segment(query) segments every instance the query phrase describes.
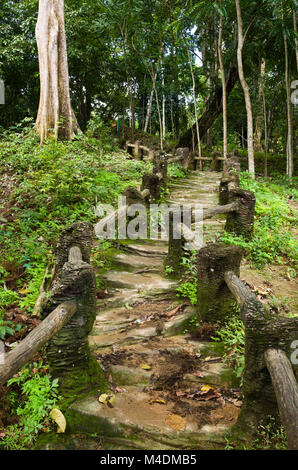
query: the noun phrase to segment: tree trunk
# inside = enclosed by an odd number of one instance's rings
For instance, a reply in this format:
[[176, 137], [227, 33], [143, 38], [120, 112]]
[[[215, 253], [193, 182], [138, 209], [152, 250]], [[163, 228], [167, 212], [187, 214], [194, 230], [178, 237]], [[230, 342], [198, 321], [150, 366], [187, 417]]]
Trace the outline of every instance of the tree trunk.
[[[154, 86], [153, 86], [151, 91], [149, 101], [147, 107], [146, 120], [145, 118], [144, 132], [147, 132], [150, 118], [152, 106], [153, 100], [154, 90]], [[157, 76], [157, 74], [155, 74], [154, 81], [155, 83]]]
[[264, 177], [267, 178], [268, 174], [268, 123], [267, 118], [266, 103], [266, 99], [264, 89], [264, 87], [262, 91], [263, 97], [263, 105], [264, 125], [264, 129], [265, 139], [264, 143], [265, 159], [264, 173]]
[[296, 54], [296, 58], [297, 72], [298, 70], [298, 47], [297, 30], [297, 26], [296, 15], [296, 11], [293, 11], [293, 20], [295, 35], [295, 46]]
[[[285, 82], [287, 101], [287, 151], [286, 149], [287, 157], [287, 175], [291, 178], [293, 175], [293, 120], [292, 111], [291, 94], [290, 81], [289, 64], [289, 60], [287, 38], [284, 29], [283, 34], [284, 40], [285, 62]], [[283, 29], [284, 27], [284, 14], [282, 10], [282, 17]]]
[[162, 87], [163, 91], [162, 106], [162, 128], [163, 140], [165, 140], [166, 130], [166, 103], [165, 88], [165, 84], [164, 71], [162, 68]]
[[253, 121], [252, 108], [249, 88], [244, 75], [242, 56], [242, 52], [244, 43], [243, 31], [242, 18], [241, 13], [240, 0], [235, 0], [236, 6], [237, 15], [238, 33], [238, 44], [237, 53], [238, 69], [239, 77], [244, 94], [246, 107], [247, 117], [247, 134], [248, 156], [248, 169], [252, 176], [255, 177], [254, 158], [254, 153], [253, 130]]
[[223, 141], [224, 157], [226, 160], [228, 151], [227, 130], [227, 100], [226, 87], [225, 72], [222, 53], [222, 46], [223, 24], [223, 19], [221, 14], [220, 19], [219, 33], [218, 48], [218, 54], [221, 73], [222, 79], [222, 94], [223, 98], [222, 102], [223, 110]]
[[262, 59], [261, 63], [260, 76], [259, 88], [258, 97], [258, 113], [256, 121], [255, 134], [255, 147], [257, 151], [262, 151], [262, 141], [261, 143], [262, 135], [262, 122], [263, 112], [262, 108], [263, 108], [262, 104], [264, 91], [264, 85], [265, 71], [266, 63], [265, 59]]
[[38, 113], [36, 123], [36, 128], [42, 142], [51, 134], [58, 138], [69, 140], [80, 130], [75, 116], [72, 109], [70, 99], [69, 78], [64, 20], [64, 0], [39, 0], [39, 7], [38, 18], [36, 28], [36, 36], [39, 60], [40, 80], [40, 100]]
[[196, 132], [198, 147], [199, 156], [201, 159], [202, 154], [201, 153], [201, 144], [198, 119], [197, 109], [196, 90], [195, 80], [191, 58], [189, 50], [187, 43], [185, 43], [187, 51], [190, 68], [193, 86], [193, 90], [194, 108], [195, 116], [196, 124], [195, 122], [196, 128]]
[[[209, 99], [206, 105], [206, 110], [202, 115], [198, 122], [199, 126], [199, 131], [201, 139], [206, 135], [207, 131], [213, 124], [222, 111], [222, 87], [219, 87]], [[227, 100], [237, 81], [238, 77], [237, 67], [232, 67], [228, 74], [228, 78], [226, 84]], [[191, 146], [192, 136], [192, 130], [188, 128], [188, 131], [179, 139], [178, 147], [184, 147]], [[193, 126], [194, 131], [196, 128], [196, 123]]]

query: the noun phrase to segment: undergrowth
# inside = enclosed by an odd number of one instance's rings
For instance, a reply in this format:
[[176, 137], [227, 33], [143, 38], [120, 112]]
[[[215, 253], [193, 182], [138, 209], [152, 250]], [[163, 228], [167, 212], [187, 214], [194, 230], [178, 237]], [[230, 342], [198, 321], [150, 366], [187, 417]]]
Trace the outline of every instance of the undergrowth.
[[53, 380], [48, 373], [47, 368], [41, 361], [23, 367], [18, 374], [8, 381], [9, 393], [6, 398], [9, 403], [11, 413], [16, 415], [18, 418], [17, 422], [6, 427], [0, 430], [0, 449], [11, 450], [16, 450], [27, 449], [31, 447], [40, 431], [49, 432], [52, 425], [50, 417], [50, 412], [56, 405], [59, 398], [58, 391], [58, 379]]
[[294, 199], [298, 198], [298, 192], [295, 187], [295, 183], [298, 179], [294, 177], [291, 182], [285, 177], [274, 180], [265, 180], [261, 178], [254, 180], [249, 173], [245, 172], [240, 174], [240, 185], [242, 189], [253, 191], [256, 197], [256, 216], [254, 228], [254, 235], [251, 241], [247, 241], [241, 237], [225, 232], [220, 238], [223, 242], [243, 247], [248, 252], [248, 259], [252, 264], [258, 268], [262, 268], [267, 264], [284, 262], [294, 266], [298, 259], [298, 254], [297, 243], [294, 230], [297, 226], [297, 218], [295, 212], [290, 203]]

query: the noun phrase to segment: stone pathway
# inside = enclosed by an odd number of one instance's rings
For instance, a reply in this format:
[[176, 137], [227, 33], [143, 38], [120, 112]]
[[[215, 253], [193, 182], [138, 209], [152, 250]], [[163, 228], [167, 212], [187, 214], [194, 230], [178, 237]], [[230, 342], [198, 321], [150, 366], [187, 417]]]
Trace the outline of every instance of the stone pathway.
[[[191, 334], [191, 327], [196, 321], [196, 315], [193, 307], [176, 296], [176, 284], [164, 275], [164, 258], [167, 252], [167, 243], [159, 241], [135, 241], [125, 246], [125, 251], [115, 256], [115, 269], [104, 275], [110, 298], [98, 300], [98, 313], [90, 339], [90, 346], [102, 367], [109, 375], [111, 394], [116, 395], [112, 407], [99, 403], [98, 397], [90, 397], [72, 405], [73, 413], [80, 415], [80, 429], [90, 433], [90, 422], [95, 431], [103, 434], [102, 446], [107, 449], [221, 449], [225, 447], [224, 433], [236, 422], [239, 410], [239, 385], [234, 373], [222, 361], [220, 344], [206, 340], [196, 340]], [[211, 172], [193, 172], [187, 179], [174, 182], [169, 189], [168, 203], [197, 203], [207, 208], [218, 204], [218, 187], [221, 174]], [[214, 239], [215, 235], [223, 229], [225, 218], [204, 221], [205, 242]]]

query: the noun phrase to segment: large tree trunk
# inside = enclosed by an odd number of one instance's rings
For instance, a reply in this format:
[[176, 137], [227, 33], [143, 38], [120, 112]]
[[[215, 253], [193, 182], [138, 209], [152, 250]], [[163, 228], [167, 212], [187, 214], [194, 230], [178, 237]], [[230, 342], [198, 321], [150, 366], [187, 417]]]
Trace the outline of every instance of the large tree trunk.
[[[287, 156], [287, 175], [291, 178], [293, 175], [293, 119], [291, 97], [290, 80], [289, 63], [289, 59], [287, 37], [284, 29], [283, 34], [284, 40], [285, 62], [285, 82], [287, 101], [287, 146], [286, 150]], [[284, 14], [282, 10], [282, 17], [283, 29], [284, 27]]]
[[244, 42], [243, 30], [242, 21], [241, 9], [239, 0], [235, 0], [236, 6], [237, 15], [238, 33], [238, 44], [237, 53], [238, 69], [239, 77], [244, 94], [246, 107], [247, 117], [247, 134], [248, 156], [248, 169], [251, 174], [255, 177], [254, 156], [253, 128], [253, 120], [252, 107], [249, 88], [247, 83], [245, 79], [243, 67], [242, 53]]
[[[200, 138], [202, 139], [206, 134], [208, 130], [213, 124], [222, 111], [222, 87], [219, 87], [215, 92], [209, 99], [206, 105], [206, 109], [199, 120], [198, 119]], [[237, 81], [238, 77], [238, 72], [236, 67], [232, 67], [229, 72], [226, 86], [227, 100]], [[178, 147], [185, 147], [187, 146], [191, 147], [192, 137], [192, 132], [196, 130], [196, 123], [179, 139]]]
[[40, 75], [40, 100], [38, 113], [36, 123], [36, 129], [40, 135], [41, 143], [51, 133], [54, 137], [68, 140], [73, 138], [74, 134], [80, 130], [71, 106], [69, 86], [69, 78], [64, 20], [64, 0], [39, 0], [39, 7], [38, 18], [36, 28], [36, 36], [38, 51]]
[[227, 116], [227, 102], [226, 87], [225, 72], [222, 53], [222, 47], [223, 25], [223, 18], [221, 14], [220, 17], [219, 37], [218, 44], [218, 54], [221, 73], [222, 79], [222, 85], [223, 107], [223, 142], [224, 158], [227, 158], [228, 149]]

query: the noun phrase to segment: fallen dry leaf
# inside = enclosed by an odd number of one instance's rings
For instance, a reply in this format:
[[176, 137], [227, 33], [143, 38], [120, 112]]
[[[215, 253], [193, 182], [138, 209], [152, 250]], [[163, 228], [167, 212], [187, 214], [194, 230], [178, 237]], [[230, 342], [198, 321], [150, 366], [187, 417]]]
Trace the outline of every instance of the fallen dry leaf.
[[106, 405], [107, 406], [111, 408], [113, 408], [113, 404], [115, 400], [115, 396], [114, 395], [102, 394], [98, 399], [99, 402]]
[[66, 428], [66, 420], [64, 416], [60, 410], [56, 408], [53, 408], [50, 414], [50, 416], [55, 423], [56, 423], [58, 427], [57, 429], [57, 433], [64, 433]]
[[152, 368], [150, 365], [146, 364], [141, 364], [140, 367], [144, 370], [151, 370]]
[[160, 404], [166, 405], [166, 401], [162, 399], [152, 399], [154, 400], [150, 400], [149, 403], [150, 404], [155, 404], [153, 403]]

